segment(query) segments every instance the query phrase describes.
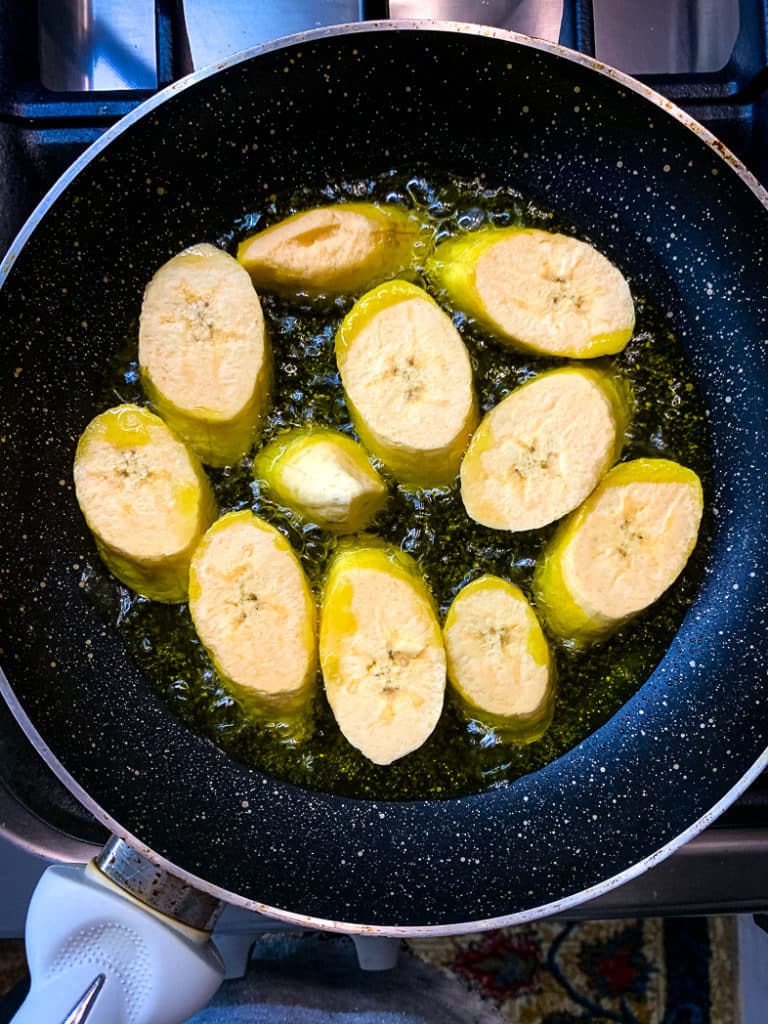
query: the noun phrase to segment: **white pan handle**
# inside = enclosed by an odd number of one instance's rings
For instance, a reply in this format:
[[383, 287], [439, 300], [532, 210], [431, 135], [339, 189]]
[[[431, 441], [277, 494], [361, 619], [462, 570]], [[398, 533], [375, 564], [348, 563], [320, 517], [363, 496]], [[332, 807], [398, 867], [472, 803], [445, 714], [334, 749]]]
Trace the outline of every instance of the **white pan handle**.
[[31, 978], [30, 994], [13, 1019], [13, 1024], [181, 1024], [205, 1006], [223, 979], [224, 966], [207, 933], [183, 927], [149, 910], [101, 877], [94, 868], [57, 864], [46, 871], [35, 889], [26, 920], [26, 946]]

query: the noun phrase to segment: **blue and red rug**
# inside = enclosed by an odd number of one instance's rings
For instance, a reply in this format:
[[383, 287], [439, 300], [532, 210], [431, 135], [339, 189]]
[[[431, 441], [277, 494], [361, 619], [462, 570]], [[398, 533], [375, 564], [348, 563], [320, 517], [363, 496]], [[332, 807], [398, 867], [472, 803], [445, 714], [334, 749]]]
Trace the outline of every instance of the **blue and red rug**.
[[462, 981], [465, 986], [496, 1007], [502, 1020], [518, 1024], [578, 1024], [585, 1022], [616, 1022], [620, 1024], [737, 1024], [737, 966], [735, 921], [728, 918], [649, 919], [571, 923], [543, 921], [529, 926], [444, 939], [412, 941], [408, 945], [417, 956]]

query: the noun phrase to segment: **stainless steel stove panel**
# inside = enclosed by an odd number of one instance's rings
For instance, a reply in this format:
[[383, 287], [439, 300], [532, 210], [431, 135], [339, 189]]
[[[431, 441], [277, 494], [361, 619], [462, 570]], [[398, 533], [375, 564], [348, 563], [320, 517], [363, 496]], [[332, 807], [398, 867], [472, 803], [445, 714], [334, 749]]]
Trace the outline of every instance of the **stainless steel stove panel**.
[[42, 84], [48, 89], [58, 91], [98, 91], [122, 89], [155, 89], [158, 84], [156, 60], [156, 29], [154, 0], [131, 0], [130, 5], [111, 0], [38, 0], [40, 73]]
[[619, 0], [593, 0], [596, 57], [632, 74], [655, 74], [714, 73], [725, 67], [731, 57], [740, 26], [739, 0]]
[[248, 47], [282, 36], [323, 26], [358, 21], [361, 17], [361, 4], [356, 0], [274, 0], [266, 3], [257, 3], [247, 0], [184, 0], [184, 16], [192, 64], [195, 69], [205, 66]]

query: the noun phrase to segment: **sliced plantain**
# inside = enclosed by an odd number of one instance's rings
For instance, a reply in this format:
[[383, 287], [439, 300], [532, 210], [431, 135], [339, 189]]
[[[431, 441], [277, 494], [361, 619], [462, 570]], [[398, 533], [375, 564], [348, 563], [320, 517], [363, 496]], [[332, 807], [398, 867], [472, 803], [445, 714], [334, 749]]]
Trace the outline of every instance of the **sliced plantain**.
[[696, 544], [703, 506], [701, 482], [693, 471], [668, 460], [642, 458], [615, 466], [584, 504], [560, 526], [537, 562], [534, 578], [536, 602], [551, 633], [577, 647], [585, 647], [607, 637], [628, 620], [655, 602], [680, 575]]
[[553, 663], [547, 642], [534, 612], [518, 587], [496, 576], [485, 575], [465, 586], [455, 598], [446, 617], [444, 633], [449, 681], [458, 695], [467, 715], [494, 727], [503, 737], [522, 742], [531, 742], [542, 737], [553, 717], [555, 692]]
[[430, 595], [415, 563], [396, 549], [379, 545], [372, 541], [344, 544], [331, 562], [321, 609], [320, 658], [327, 697], [337, 722], [345, 738], [375, 764], [387, 765], [420, 747], [432, 733], [442, 711], [446, 678], [446, 662], [441, 632]]
[[630, 400], [627, 386], [612, 372], [591, 367], [566, 367], [541, 374], [522, 385], [486, 414], [476, 431], [460, 466], [461, 496], [468, 515], [480, 524], [500, 530], [521, 531], [543, 527], [575, 509], [591, 492], [621, 452], [630, 415]]
[[478, 418], [469, 354], [451, 320], [422, 288], [398, 279], [379, 286], [361, 298], [342, 322], [335, 340], [336, 356], [349, 411], [362, 442], [404, 484], [423, 487], [451, 485]]
[[215, 467], [231, 464], [244, 455], [255, 441], [268, 401], [271, 376], [270, 351], [260, 302], [247, 274], [233, 257], [212, 245], [204, 244], [191, 247], [171, 259], [158, 270], [145, 290], [140, 320], [139, 341], [139, 360], [145, 392], [167, 423], [190, 445], [204, 462]]
[[211, 487], [197, 459], [155, 414], [136, 405], [126, 404], [102, 412], [88, 424], [78, 443], [74, 463], [76, 497], [105, 564], [119, 580], [146, 597], [165, 603], [181, 603], [187, 600], [189, 564], [196, 545], [217, 514]]
[[618, 269], [593, 247], [570, 236], [529, 228], [512, 227], [506, 228], [486, 228], [449, 239], [436, 248], [427, 269], [435, 284], [445, 290], [451, 302], [488, 327], [503, 340], [526, 351], [538, 354], [575, 358], [592, 358], [621, 352], [633, 334], [635, 318], [633, 301], [626, 281]]
[[316, 687], [317, 670], [316, 605], [303, 570], [284, 535], [248, 510], [226, 514], [209, 529], [195, 552], [190, 568], [189, 609], [199, 638], [210, 655], [220, 676], [248, 711], [267, 719], [294, 718], [307, 711]]
[[400, 274], [411, 266], [416, 252], [426, 244], [424, 223], [416, 214], [394, 206], [350, 202], [300, 212], [243, 241], [238, 248], [237, 258], [249, 273], [257, 288], [285, 294], [304, 292], [314, 296], [325, 294], [351, 294], [364, 290], [377, 282]]
[[254, 462], [254, 476], [265, 480], [271, 494], [281, 503], [324, 529], [339, 533], [354, 533], [365, 529], [385, 504], [387, 493], [385, 482], [371, 464], [363, 447], [347, 436], [327, 428], [306, 428], [291, 431], [279, 436], [259, 453]]

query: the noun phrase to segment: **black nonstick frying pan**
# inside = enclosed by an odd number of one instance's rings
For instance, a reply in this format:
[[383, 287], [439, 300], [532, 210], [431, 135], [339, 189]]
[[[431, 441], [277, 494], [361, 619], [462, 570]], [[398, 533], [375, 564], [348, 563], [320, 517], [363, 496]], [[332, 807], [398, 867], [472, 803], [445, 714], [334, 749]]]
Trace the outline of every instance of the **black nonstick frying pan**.
[[[342, 928], [459, 930], [561, 910], [637, 873], [703, 828], [767, 763], [766, 627], [768, 392], [767, 195], [730, 153], [679, 110], [623, 74], [554, 45], [483, 28], [433, 23], [385, 23], [325, 30], [271, 44], [174, 84], [106, 133], [67, 173], [24, 228], [1, 267], [2, 401], [0, 412], [0, 632], [3, 693], [33, 742], [72, 791], [116, 833], [201, 889], [270, 913]], [[353, 800], [302, 790], [243, 767], [174, 716], [80, 589], [82, 566], [96, 554], [74, 499], [70, 471], [76, 438], [104, 402], [105, 367], [134, 328], [144, 286], [158, 265], [187, 244], [219, 236], [261, 197], [292, 186], [424, 165], [487, 178], [559, 211], [656, 299], [684, 347], [707, 410], [714, 480], [702, 578], [684, 621], [662, 661], [641, 689], [612, 719], [564, 757], [509, 785], [461, 799], [400, 802]]]

